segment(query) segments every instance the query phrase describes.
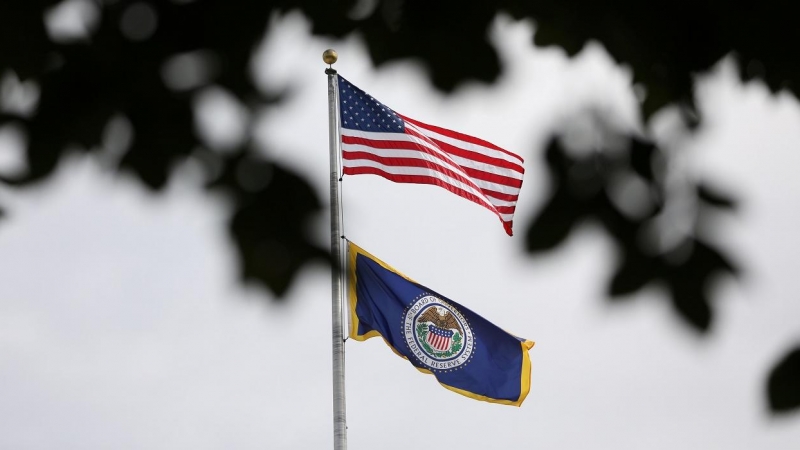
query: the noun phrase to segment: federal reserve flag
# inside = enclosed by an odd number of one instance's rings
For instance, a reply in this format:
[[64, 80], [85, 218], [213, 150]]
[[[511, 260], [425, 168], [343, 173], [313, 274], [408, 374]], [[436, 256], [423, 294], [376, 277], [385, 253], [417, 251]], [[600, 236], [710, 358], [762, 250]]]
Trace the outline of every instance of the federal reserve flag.
[[348, 272], [349, 286], [350, 338], [361, 341], [380, 335], [397, 354], [406, 359], [420, 371], [434, 375], [445, 388], [474, 399], [503, 404], [520, 406], [530, 389], [530, 361], [528, 351], [535, 343], [508, 333], [470, 310], [432, 290], [415, 282], [354, 244], [349, 242]]
[[343, 171], [347, 175], [374, 174], [399, 183], [411, 183], [436, 185], [488, 209], [499, 217], [508, 235], [512, 235], [513, 217], [524, 174], [523, 159], [519, 156], [481, 139], [443, 128], [423, 123], [397, 113], [338, 75]]

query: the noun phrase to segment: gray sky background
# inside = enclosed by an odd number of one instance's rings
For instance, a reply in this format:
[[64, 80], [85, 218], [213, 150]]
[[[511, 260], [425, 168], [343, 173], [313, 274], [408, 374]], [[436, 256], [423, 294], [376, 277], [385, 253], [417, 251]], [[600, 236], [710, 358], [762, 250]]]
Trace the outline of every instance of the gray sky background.
[[[403, 115], [485, 138], [526, 158], [526, 175], [515, 220], [517, 237], [508, 238], [493, 213], [437, 187], [394, 184], [375, 176], [347, 177], [344, 182], [345, 235], [394, 267], [518, 335], [532, 339], [532, 391], [521, 408], [481, 403], [448, 391], [392, 353], [380, 339], [347, 343], [348, 448], [704, 449], [793, 449], [800, 440], [800, 416], [771, 419], [765, 406], [764, 385], [768, 369], [800, 336], [800, 277], [796, 276], [800, 213], [786, 206], [798, 203], [800, 109], [794, 98], [769, 96], [761, 84], [740, 84], [729, 60], [699, 79], [698, 99], [707, 127], [697, 136], [680, 142], [679, 174], [707, 177], [738, 196], [742, 205], [736, 214], [721, 216], [716, 237], [746, 269], [743, 278], [716, 283], [717, 319], [709, 336], [701, 339], [677, 319], [661, 290], [651, 288], [618, 305], [609, 305], [602, 293], [617, 256], [597, 228], [587, 224], [557, 252], [531, 259], [522, 252], [522, 231], [548, 191], [540, 150], [551, 128], [589, 108], [613, 113], [623, 127], [634, 128], [637, 119], [629, 73], [614, 65], [602, 49], [591, 45], [572, 61], [559, 50], [530, 47], [531, 25], [499, 18], [492, 33], [507, 71], [496, 86], [467, 85], [450, 98], [434, 91], [419, 64], [404, 62], [373, 70], [358, 36], [338, 42], [310, 37], [301, 15], [282, 17], [257, 53], [254, 75], [265, 90], [291, 89], [287, 102], [255, 119], [253, 133], [269, 146], [265, 153], [307, 175], [323, 200], [328, 194], [327, 91], [320, 54], [329, 46], [339, 50], [339, 73]], [[2, 188], [0, 200], [11, 216], [0, 224], [0, 449], [301, 449], [329, 447], [332, 440], [330, 353], [330, 274], [323, 265], [305, 267], [285, 306], [272, 303], [264, 290], [238, 283], [235, 252], [225, 229], [226, 199], [202, 193], [199, 166], [183, 164], [164, 195], [151, 195], [130, 178], [105, 173], [99, 160], [75, 156], [65, 160], [59, 173], [40, 187], [17, 192]], [[217, 105], [212, 122], [235, 121], [237, 108], [221, 91], [211, 91], [198, 106]], [[327, 216], [321, 215], [309, 231], [328, 246]], [[240, 136], [210, 131], [209, 139], [223, 147]], [[13, 139], [0, 132], [0, 154], [13, 154]], [[668, 111], [657, 121], [656, 135], [675, 124]], [[14, 157], [4, 156], [0, 170], [13, 164]]]

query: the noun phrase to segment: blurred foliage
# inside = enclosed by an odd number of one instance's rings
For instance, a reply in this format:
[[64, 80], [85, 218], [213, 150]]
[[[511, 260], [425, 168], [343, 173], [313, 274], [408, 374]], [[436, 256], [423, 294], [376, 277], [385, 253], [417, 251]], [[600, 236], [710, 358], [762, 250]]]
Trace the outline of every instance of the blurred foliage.
[[[716, 273], [736, 273], [734, 266], [723, 254], [701, 238], [702, 221], [714, 208], [733, 208], [733, 201], [711, 191], [709, 187], [683, 182], [677, 194], [667, 195], [666, 167], [661, 163], [667, 158], [653, 143], [633, 137], [624, 149], [594, 149], [579, 156], [572, 156], [556, 138], [551, 141], [545, 152], [546, 164], [551, 175], [551, 195], [528, 229], [526, 239], [527, 249], [532, 252], [550, 251], [563, 242], [581, 221], [597, 221], [619, 247], [620, 261], [609, 284], [608, 291], [612, 299], [632, 293], [651, 283], [660, 283], [669, 290], [675, 310], [690, 324], [701, 331], [709, 328], [712, 312], [707, 292], [708, 279]], [[665, 203], [671, 197], [684, 197], [683, 201], [700, 199], [691, 218], [685, 211], [675, 218], [665, 210]], [[685, 221], [692, 227], [666, 243], [662, 242], [668, 233], [663, 229], [674, 225], [670, 221]]]
[[800, 407], [800, 368], [800, 346], [798, 346], [784, 357], [776, 366], [769, 377], [768, 384], [768, 396], [771, 409], [776, 412], [783, 413]]
[[[5, 184], [23, 188], [51, 176], [65, 151], [106, 152], [108, 127], [116, 117], [130, 126], [132, 139], [120, 148], [114, 168], [134, 174], [145, 186], [158, 191], [167, 183], [174, 165], [191, 157], [203, 164], [210, 177], [208, 188], [232, 194], [235, 207], [228, 227], [241, 257], [242, 278], [257, 280], [280, 297], [286, 292], [299, 268], [312, 259], [329, 259], [326, 250], [314, 244], [305, 231], [309, 220], [321, 210], [319, 200], [303, 177], [263, 159], [247, 139], [233, 152], [217, 153], [198, 137], [193, 109], [197, 93], [210, 86], [221, 87], [252, 112], [277, 99], [265, 97], [252, 83], [249, 64], [254, 46], [263, 38], [271, 13], [300, 9], [312, 20], [314, 33], [341, 37], [358, 30], [376, 65], [412, 56], [427, 64], [433, 84], [447, 92], [467, 78], [491, 82], [501, 73], [500, 61], [485, 36], [498, 11], [534, 20], [536, 45], [557, 45], [573, 56], [590, 40], [600, 41], [614, 58], [632, 70], [634, 82], [646, 93], [640, 106], [645, 120], [667, 105], [679, 106], [690, 129], [703, 124], [693, 104], [693, 75], [707, 70], [731, 52], [740, 60], [742, 79], [760, 78], [773, 90], [794, 90], [800, 81], [800, 61], [790, 53], [790, 43], [799, 42], [800, 27], [794, 26], [797, 10], [795, 3], [775, 0], [736, 5], [719, 1], [635, 2], [631, 0], [610, 0], [602, 3], [579, 0], [542, 1], [504, 0], [485, 2], [398, 0], [236, 0], [67, 0], [94, 18], [84, 38], [50, 37], [43, 18], [63, 5], [57, 0], [5, 0], [0, 3], [0, 76], [39, 86], [34, 108], [9, 108], [0, 95], [0, 126], [12, 124], [25, 130], [27, 172], [0, 179]], [[526, 246], [532, 252], [548, 251], [562, 243], [582, 220], [599, 223], [619, 249], [619, 264], [607, 288], [612, 298], [623, 297], [655, 282], [666, 287], [678, 315], [697, 330], [706, 331], [714, 319], [708, 291], [714, 273], [737, 273], [728, 256], [708, 240], [708, 211], [731, 209], [736, 203], [701, 180], [690, 180], [675, 190], [664, 172], [671, 155], [643, 137], [628, 135], [625, 149], [596, 148], [589, 154], [571, 154], [557, 138], [550, 143], [545, 154], [552, 181], [552, 194], [527, 230]], [[797, 350], [785, 358], [769, 378], [770, 403], [775, 411], [797, 408]], [[677, 239], [669, 225], [675, 200], [693, 205]], [[177, 70], [178, 80], [168, 83], [172, 69]]]

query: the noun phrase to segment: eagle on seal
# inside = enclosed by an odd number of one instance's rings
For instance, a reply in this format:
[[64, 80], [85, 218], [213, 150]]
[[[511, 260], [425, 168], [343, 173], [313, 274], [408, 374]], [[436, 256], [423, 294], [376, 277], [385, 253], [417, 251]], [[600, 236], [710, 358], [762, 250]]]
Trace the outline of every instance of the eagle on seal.
[[464, 334], [462, 328], [456, 318], [447, 310], [445, 310], [444, 314], [439, 314], [437, 307], [431, 307], [424, 311], [420, 316], [418, 320], [420, 322], [431, 322], [435, 326], [444, 330], [453, 329], [457, 330], [463, 337]]

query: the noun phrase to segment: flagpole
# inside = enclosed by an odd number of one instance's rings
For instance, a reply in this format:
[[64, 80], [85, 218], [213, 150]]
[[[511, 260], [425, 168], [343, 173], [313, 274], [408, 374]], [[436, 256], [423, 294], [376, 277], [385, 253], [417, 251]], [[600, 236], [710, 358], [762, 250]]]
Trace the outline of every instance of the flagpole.
[[338, 59], [337, 53], [332, 49], [328, 49], [323, 54], [323, 61], [330, 66], [324, 71], [328, 76], [328, 97], [330, 164], [330, 206], [332, 273], [332, 355], [334, 450], [346, 450], [347, 442], [344, 360], [344, 345], [342, 320], [343, 296], [342, 275], [343, 265], [342, 251], [341, 214], [339, 196], [339, 184], [340, 180], [338, 163], [340, 142], [337, 115], [338, 110], [337, 93], [337, 71], [331, 67]]

